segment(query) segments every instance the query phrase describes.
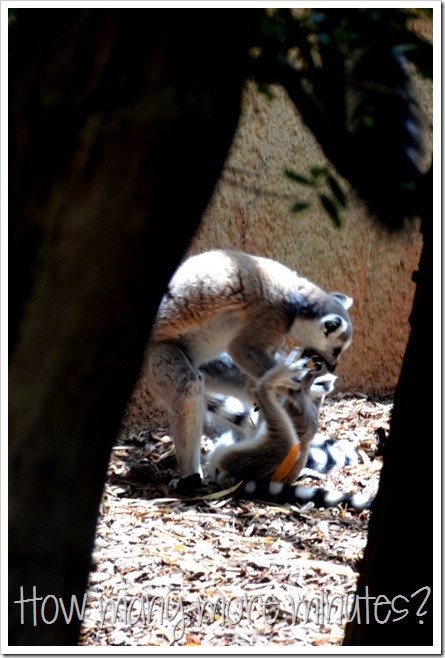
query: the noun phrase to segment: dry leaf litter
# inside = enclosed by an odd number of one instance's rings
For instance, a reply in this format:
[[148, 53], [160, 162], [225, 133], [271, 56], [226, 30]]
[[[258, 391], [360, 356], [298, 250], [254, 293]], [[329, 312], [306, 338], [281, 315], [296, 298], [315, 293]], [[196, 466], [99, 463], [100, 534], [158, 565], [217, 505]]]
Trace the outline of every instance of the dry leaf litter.
[[[80, 644], [84, 646], [296, 646], [341, 645], [346, 620], [353, 601], [359, 565], [366, 542], [369, 511], [349, 511], [341, 507], [321, 509], [238, 499], [207, 486], [193, 501], [173, 496], [167, 484], [177, 473], [172, 442], [164, 431], [127, 431], [122, 433], [113, 449], [101, 505]], [[375, 495], [381, 466], [376, 430], [388, 432], [392, 399], [339, 394], [326, 400], [321, 412], [319, 429], [321, 433], [351, 441], [360, 452], [361, 463], [335, 471], [314, 484], [347, 492]], [[211, 444], [204, 437], [204, 452]], [[314, 485], [312, 480], [301, 484]]]

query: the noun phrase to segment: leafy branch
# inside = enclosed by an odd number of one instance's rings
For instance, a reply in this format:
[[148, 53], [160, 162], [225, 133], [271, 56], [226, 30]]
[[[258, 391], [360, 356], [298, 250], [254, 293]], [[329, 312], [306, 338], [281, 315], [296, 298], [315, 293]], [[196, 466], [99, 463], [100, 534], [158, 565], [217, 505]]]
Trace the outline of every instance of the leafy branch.
[[[286, 169], [284, 173], [290, 180], [299, 185], [312, 188], [316, 190], [319, 203], [323, 209], [329, 216], [336, 228], [341, 227], [341, 210], [347, 207], [347, 200], [346, 195], [337, 179], [332, 174], [327, 167], [312, 167], [306, 175], [300, 174], [290, 169]], [[304, 211], [312, 205], [307, 202], [296, 202], [292, 207], [292, 212], [297, 213]]]

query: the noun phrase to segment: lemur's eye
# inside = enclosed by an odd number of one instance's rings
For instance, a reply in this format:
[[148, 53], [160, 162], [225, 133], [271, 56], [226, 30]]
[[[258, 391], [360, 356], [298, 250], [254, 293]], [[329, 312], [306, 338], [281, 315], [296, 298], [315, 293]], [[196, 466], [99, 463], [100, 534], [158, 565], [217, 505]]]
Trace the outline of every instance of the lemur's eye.
[[341, 317], [337, 316], [325, 322], [325, 335], [328, 335], [339, 328], [341, 326], [342, 322]]

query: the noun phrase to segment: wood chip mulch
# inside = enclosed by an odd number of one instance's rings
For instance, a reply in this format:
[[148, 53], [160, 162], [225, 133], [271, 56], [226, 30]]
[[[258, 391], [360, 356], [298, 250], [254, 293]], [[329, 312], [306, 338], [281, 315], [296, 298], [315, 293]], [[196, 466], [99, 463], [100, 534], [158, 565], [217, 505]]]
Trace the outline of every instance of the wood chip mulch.
[[[290, 505], [283, 506], [249, 500], [238, 500], [209, 486], [192, 501], [173, 496], [167, 484], [177, 473], [172, 443], [163, 431], [126, 431], [122, 433], [113, 449], [99, 516], [85, 613], [80, 642], [81, 646], [295, 646], [341, 645], [349, 606], [353, 599], [360, 561], [365, 546], [369, 511], [359, 513], [342, 508], [320, 509]], [[392, 399], [349, 395], [336, 395], [326, 401], [321, 411], [320, 431], [336, 438], [347, 438], [359, 449], [362, 463], [333, 472], [318, 484], [324, 487], [376, 495], [380, 466], [377, 432], [388, 433]]]

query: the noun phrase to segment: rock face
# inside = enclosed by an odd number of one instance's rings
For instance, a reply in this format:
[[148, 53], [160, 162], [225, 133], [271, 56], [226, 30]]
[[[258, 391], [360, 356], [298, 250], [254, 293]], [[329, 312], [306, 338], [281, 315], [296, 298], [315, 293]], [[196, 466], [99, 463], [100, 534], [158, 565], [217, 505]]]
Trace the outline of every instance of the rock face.
[[[203, 217], [200, 228], [188, 250], [188, 255], [219, 247], [239, 249], [278, 260], [328, 290], [345, 292], [354, 298], [354, 304], [350, 311], [355, 327], [354, 343], [341, 359], [338, 368], [337, 391], [371, 394], [391, 393], [396, 385], [409, 332], [409, 319], [415, 287], [411, 276], [417, 267], [422, 245], [421, 235], [416, 224], [400, 234], [391, 235], [372, 218], [344, 181], [340, 182], [348, 197], [348, 206], [341, 214], [341, 226], [337, 229], [319, 203], [318, 194], [328, 190], [322, 182], [315, 188], [297, 184], [284, 175], [284, 170], [289, 169], [308, 177], [311, 167], [330, 167], [313, 136], [305, 127], [293, 106], [280, 88], [273, 88], [274, 99], [270, 100], [258, 93], [253, 85], [247, 84], [245, 91], [241, 119], [235, 140], [212, 199]], [[146, 384], [142, 377], [129, 404], [126, 422], [132, 426], [149, 426], [155, 412]], [[426, 83], [418, 83], [418, 94], [424, 118], [429, 118], [431, 111], [431, 87]], [[429, 164], [431, 134], [425, 134], [425, 169]], [[295, 203], [309, 203], [309, 208], [295, 214], [290, 210]]]

